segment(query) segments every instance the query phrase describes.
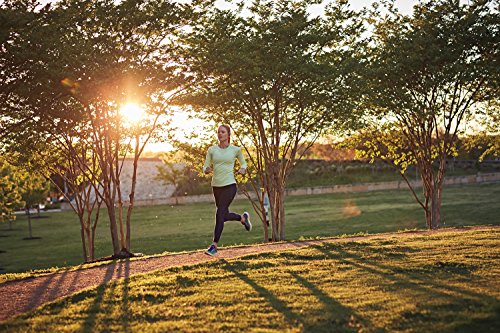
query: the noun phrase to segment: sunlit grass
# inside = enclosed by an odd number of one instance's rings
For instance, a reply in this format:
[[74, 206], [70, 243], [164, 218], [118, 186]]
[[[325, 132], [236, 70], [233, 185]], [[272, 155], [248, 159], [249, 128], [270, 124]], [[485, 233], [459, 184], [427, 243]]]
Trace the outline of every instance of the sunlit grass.
[[385, 236], [369, 241], [327, 244], [302, 249], [249, 256], [232, 260], [224, 260], [180, 268], [175, 268], [134, 276], [94, 288], [41, 307], [33, 312], [0, 324], [0, 332], [22, 332], [26, 331], [55, 332], [108, 331], [113, 332], [240, 332], [244, 331], [259, 332], [496, 332], [500, 324], [500, 310], [498, 281], [500, 250], [499, 242], [500, 230], [489, 231], [473, 231], [406, 238], [393, 238]]
[[[422, 209], [415, 202], [408, 190], [317, 195], [286, 198], [286, 240], [335, 236], [347, 234], [391, 232], [408, 229], [425, 229], [425, 221]], [[20, 216], [14, 224], [14, 231], [8, 231], [8, 224], [0, 224], [0, 252], [0, 273], [22, 272], [37, 269], [58, 268], [82, 264], [81, 244], [78, 220], [72, 211], [60, 213], [43, 213], [48, 218], [32, 219], [33, 235], [42, 238], [33, 240], [23, 240], [28, 234], [28, 224], [25, 216]], [[213, 233], [214, 205], [209, 202], [189, 205], [169, 206], [135, 207], [132, 219], [132, 251], [151, 255], [166, 252], [190, 251], [204, 249], [211, 241]], [[500, 224], [500, 184], [482, 184], [484, 185], [462, 186], [445, 188], [442, 203], [442, 227]], [[222, 246], [263, 243], [263, 224], [255, 218], [253, 231], [249, 233], [238, 223], [227, 222], [220, 242]], [[108, 222], [104, 217], [97, 228], [96, 257], [109, 256], [112, 252]], [[251, 211], [249, 204], [246, 200], [240, 200], [233, 203], [231, 209], [236, 212]], [[106, 217], [106, 212], [102, 211], [101, 216]], [[359, 214], [351, 213], [359, 209]]]

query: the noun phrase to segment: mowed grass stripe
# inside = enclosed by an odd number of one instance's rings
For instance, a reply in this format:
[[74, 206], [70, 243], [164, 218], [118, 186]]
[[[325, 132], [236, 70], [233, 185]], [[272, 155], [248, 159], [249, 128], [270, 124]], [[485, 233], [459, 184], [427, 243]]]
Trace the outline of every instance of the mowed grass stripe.
[[[292, 240], [353, 234], [391, 232], [408, 229], [426, 229], [423, 211], [413, 199], [408, 189], [395, 191], [384, 191], [361, 193], [329, 194], [286, 198], [286, 240]], [[78, 220], [72, 212], [44, 213], [49, 218], [33, 219], [33, 234], [42, 239], [30, 240], [22, 240], [28, 236], [26, 216], [20, 216], [14, 224], [14, 231], [8, 231], [8, 223], [0, 225], [0, 272], [1, 273], [24, 272], [29, 270], [76, 265], [82, 262], [80, 233]], [[214, 213], [214, 203], [199, 203], [190, 205], [168, 206], [136, 207], [132, 218], [132, 251], [150, 255], [167, 252], [193, 251], [206, 248], [210, 243], [213, 235]], [[442, 201], [442, 227], [500, 224], [500, 183], [450, 187], [444, 189]], [[240, 223], [226, 223], [220, 245], [225, 246], [245, 244], [254, 244], [263, 242], [263, 225], [254, 215], [254, 229], [248, 234]], [[101, 257], [113, 254], [109, 232], [109, 224], [104, 218], [97, 227], [96, 256]], [[250, 204], [245, 200], [238, 200], [230, 208], [236, 212], [250, 211]], [[102, 211], [101, 216], [107, 215]]]
[[497, 332], [500, 325], [499, 279], [500, 267], [500, 231], [495, 229], [448, 233], [403, 238], [386, 236], [370, 240], [342, 243], [328, 243], [295, 250], [268, 253], [183, 267], [178, 267], [135, 276], [106, 284], [43, 306], [32, 312], [0, 324], [0, 332], [78, 332], [99, 331], [122, 332], [212, 332], [217, 331], [242, 332]]

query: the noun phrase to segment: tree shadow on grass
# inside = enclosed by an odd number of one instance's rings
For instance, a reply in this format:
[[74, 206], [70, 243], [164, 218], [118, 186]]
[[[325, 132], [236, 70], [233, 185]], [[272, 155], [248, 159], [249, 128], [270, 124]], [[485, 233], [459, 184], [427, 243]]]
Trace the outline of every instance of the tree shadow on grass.
[[[108, 288], [111, 295], [116, 287], [116, 283], [105, 284], [112, 279], [114, 271], [116, 264], [111, 264], [107, 266], [105, 274], [103, 279], [100, 285], [95, 289], [95, 293], [94, 300], [87, 310], [87, 316], [83, 324], [83, 332], [95, 332], [94, 327], [96, 323], [97, 315], [101, 313], [105, 312], [103, 307], [104, 301], [104, 294]], [[84, 299], [88, 296], [85, 292]]]
[[219, 260], [224, 263], [224, 268], [230, 272], [252, 287], [259, 295], [266, 298], [274, 309], [281, 313], [285, 315], [289, 324], [295, 326], [299, 324], [304, 324], [301, 316], [295, 313], [288, 307], [286, 303], [280, 300], [271, 292], [258, 284], [240, 271], [236, 264], [232, 264], [224, 259]]
[[360, 330], [362, 326], [369, 327], [373, 325], [367, 320], [362, 318], [351, 309], [342, 305], [342, 304], [323, 292], [315, 285], [299, 275], [295, 273], [291, 273], [298, 283], [308, 289], [315, 296], [320, 300], [327, 314], [325, 319], [312, 322], [309, 320], [307, 312], [302, 313], [298, 313], [290, 308], [287, 303], [281, 300], [265, 287], [260, 285], [243, 273], [237, 263], [231, 263], [224, 259], [220, 259], [224, 264], [224, 268], [252, 287], [258, 294], [267, 299], [269, 303], [275, 310], [284, 315], [289, 325], [295, 327], [302, 326], [304, 332], [356, 332]]
[[69, 293], [73, 293], [79, 291], [80, 289], [78, 286], [77, 282], [79, 279], [80, 275], [82, 272], [82, 268], [84, 264], [80, 264], [79, 266], [75, 266], [75, 270], [71, 272], [73, 276], [71, 281], [69, 284], [69, 289], [66, 291]]
[[[27, 311], [32, 309], [40, 305], [42, 300], [42, 295], [46, 293], [46, 299], [50, 301], [58, 298], [58, 295], [61, 290], [61, 286], [66, 286], [65, 293], [71, 293], [77, 290], [75, 286], [75, 282], [77, 281], [80, 274], [81, 270], [78, 269], [82, 266], [81, 264], [79, 268], [78, 266], [75, 271], [70, 271], [70, 268], [66, 268], [62, 273], [56, 273], [48, 275], [43, 283], [37, 287], [35, 291], [32, 296], [30, 303], [26, 307]], [[69, 274], [73, 275], [71, 282], [67, 283], [65, 281]], [[47, 309], [50, 310], [52, 305], [47, 305]]]
[[[317, 287], [316, 285], [305, 278], [294, 272], [289, 272], [297, 281], [299, 283], [310, 291], [323, 304], [326, 317], [322, 322], [314, 323], [309, 323], [304, 326], [306, 332], [312, 332], [325, 331], [329, 332], [334, 331], [338, 332], [345, 331], [362, 331], [367, 327], [373, 329], [373, 323], [366, 318], [364, 318], [349, 308], [344, 306]], [[381, 328], [377, 328], [372, 332], [385, 332], [387, 331]]]
[[[122, 291], [121, 299], [119, 302], [121, 313], [120, 319], [122, 327], [121, 332], [130, 332], [130, 320], [132, 317], [129, 307], [129, 294], [130, 272], [130, 260], [116, 262], [107, 266], [102, 282], [95, 290], [94, 300], [87, 310], [87, 317], [83, 325], [83, 332], [94, 332], [98, 314], [113, 313], [113, 307], [118, 303], [114, 300], [119, 298], [118, 289], [121, 285]], [[117, 268], [116, 275], [119, 276], [123, 276], [122, 282], [108, 282], [112, 280], [116, 268]], [[109, 321], [110, 323], [114, 322], [116, 318], [108, 316], [105, 316], [103, 326], [108, 327], [105, 322]], [[89, 295], [87, 294], [82, 297], [86, 299]], [[107, 292], [109, 299], [104, 297]]]
[[125, 267], [125, 277], [123, 278], [122, 287], [123, 291], [122, 296], [121, 313], [122, 313], [121, 317], [122, 325], [122, 332], [130, 332], [130, 321], [132, 317], [132, 313], [130, 312], [129, 303], [129, 294], [130, 272], [130, 261], [126, 260], [124, 265]]
[[[422, 322], [428, 322], [432, 320], [445, 320], [431, 316], [437, 313], [445, 311], [453, 312], [455, 317], [450, 320], [469, 320], [470, 325], [479, 324], [483, 327], [495, 327], [491, 332], [497, 332], [500, 313], [497, 299], [485, 293], [480, 293], [439, 282], [439, 278], [435, 274], [447, 274], [448, 280], [451, 276], [463, 278], [467, 278], [473, 268], [462, 265], [445, 264], [441, 265], [424, 265], [415, 269], [404, 266], [404, 262], [398, 261], [402, 264], [395, 266], [385, 265], [373, 258], [367, 258], [346, 249], [351, 244], [325, 244], [313, 247], [321, 252], [330, 259], [361, 269], [380, 278], [380, 284], [391, 282], [386, 286], [390, 293], [405, 291], [405, 296], [411, 302], [415, 302], [411, 293], [420, 293], [427, 294], [434, 300], [440, 299], [444, 304], [434, 305], [424, 301], [420, 304], [415, 304], [416, 308], [414, 311], [402, 313], [402, 318], [397, 324], [397, 329], [405, 329], [400, 325], [409, 325], [413, 327]], [[495, 308], [494, 314], [480, 320], [466, 317], [467, 307], [478, 308]], [[454, 331], [458, 329], [450, 326], [447, 330], [440, 329], [443, 332]], [[475, 327], [464, 323], [462, 327], [466, 328]], [[457, 315], [461, 311], [465, 312], [460, 319]], [[360, 244], [352, 243], [353, 247], [360, 247]], [[472, 331], [482, 331], [475, 328]], [[458, 331], [468, 331], [464, 329]]]
[[[55, 274], [57, 279], [57, 280], [52, 283], [51, 284], [48, 295], [49, 299], [56, 299], [58, 293], [62, 285], [66, 284], [64, 282], [66, 279], [69, 272], [69, 269], [65, 269], [62, 273]], [[80, 273], [75, 273], [78, 274]]]
[[[441, 283], [437, 280], [432, 278], [431, 274], [447, 273], [446, 277], [455, 276], [459, 276], [468, 278], [475, 268], [474, 266], [456, 262], [437, 261], [415, 268], [407, 267], [402, 260], [397, 261], [392, 258], [390, 259], [400, 263], [400, 265], [391, 266], [382, 264], [377, 260], [375, 265], [371, 257], [363, 257], [356, 253], [346, 251], [344, 247], [331, 244], [325, 246], [313, 246], [317, 249], [330, 256], [371, 272], [387, 279], [398, 282], [407, 283], [419, 290], [424, 291], [432, 291], [444, 296], [449, 296], [450, 292], [459, 294], [480, 300], [486, 298], [493, 300], [494, 298], [483, 294], [449, 285], [445, 283]], [[363, 245], [355, 243], [355, 246], [359, 246], [363, 249]], [[338, 251], [336, 256], [333, 251]], [[424, 283], [420, 284], [413, 281]]]
[[451, 331], [459, 333], [479, 332], [490, 333], [488, 332], [495, 333], [500, 331], [500, 305], [497, 304], [494, 309], [495, 315], [494, 317], [482, 318], [469, 318], [468, 322], [459, 324], [454, 327]]
[[44, 294], [52, 283], [52, 280], [56, 279], [57, 274], [51, 274], [45, 277], [44, 278], [44, 282], [39, 285], [31, 296], [30, 302], [24, 307], [23, 312], [29, 311], [29, 310], [33, 309], [41, 304], [42, 295]]

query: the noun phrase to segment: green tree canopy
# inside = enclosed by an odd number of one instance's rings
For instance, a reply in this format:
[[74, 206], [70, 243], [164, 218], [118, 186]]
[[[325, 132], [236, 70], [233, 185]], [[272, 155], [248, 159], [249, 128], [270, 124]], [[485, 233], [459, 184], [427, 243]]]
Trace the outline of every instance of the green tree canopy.
[[366, 95], [373, 114], [396, 127], [396, 131], [403, 135], [408, 148], [421, 174], [424, 191], [424, 207], [428, 228], [437, 228], [440, 223], [440, 204], [446, 161], [453, 153], [458, 135], [470, 116], [490, 100], [498, 98], [499, 58], [498, 12], [493, 9], [493, 1], [476, 0], [463, 4], [457, 1], [441, 0], [437, 1], [423, 1], [416, 5], [411, 16], [399, 14], [390, 4], [388, 14], [375, 13], [367, 20], [375, 25], [371, 47], [368, 53], [371, 65], [367, 80], [370, 84]]
[[17, 217], [12, 213], [17, 209], [25, 205], [23, 201], [20, 188], [18, 182], [17, 170], [4, 159], [5, 158], [0, 157], [0, 222], [13, 221]]
[[[195, 1], [189, 5], [174, 1], [128, 0], [118, 2], [109, 0], [62, 0], [36, 10], [31, 6], [20, 6], [14, 1], [5, 3], [2, 9], [9, 19], [4, 35], [6, 39], [0, 51], [0, 70], [6, 79], [0, 82], [0, 104], [2, 115], [0, 119], [0, 138], [6, 149], [28, 156], [37, 156], [41, 158], [40, 164], [45, 164], [44, 154], [56, 148], [66, 151], [62, 156], [75, 158], [72, 164], [88, 170], [81, 170], [83, 175], [90, 171], [84, 157], [74, 150], [75, 144], [81, 147], [90, 147], [96, 155], [99, 170], [88, 183], [97, 184], [96, 193], [101, 196], [108, 210], [114, 255], [130, 249], [130, 221], [134, 198], [137, 163], [147, 141], [167, 135], [159, 133], [168, 128], [171, 110], [169, 101], [183, 89], [184, 76], [173, 61], [172, 52], [177, 47], [175, 34], [197, 15], [199, 8]], [[129, 189], [120, 188], [120, 176], [125, 155], [134, 153], [133, 186]], [[134, 123], [125, 121], [121, 107], [127, 103], [135, 103], [145, 110], [146, 116]], [[125, 231], [122, 221], [123, 199], [129, 202]], [[26, 22], [22, 26], [15, 23], [15, 15], [22, 15]], [[115, 216], [115, 203], [120, 207]], [[43, 144], [52, 145], [44, 148]]]
[[[233, 139], [245, 148], [250, 161], [249, 171], [256, 170], [258, 184], [253, 187], [260, 193], [260, 187], [264, 187], [271, 201], [273, 224], [272, 239], [285, 239], [284, 191], [288, 177], [295, 163], [310, 144], [329, 128], [349, 127], [353, 121], [360, 84], [358, 71], [360, 62], [357, 58], [357, 38], [362, 31], [361, 22], [354, 13], [347, 8], [347, 1], [338, 1], [327, 8], [325, 17], [310, 17], [307, 12], [308, 7], [318, 1], [257, 1], [252, 3], [243, 14], [236, 11], [213, 9], [188, 31], [184, 40], [186, 44], [181, 59], [187, 73], [191, 74], [190, 98], [183, 100], [199, 111], [204, 111], [207, 119], [230, 125], [234, 131]], [[260, 199], [260, 213], [264, 216], [263, 203]], [[267, 240], [267, 227], [264, 222], [265, 235], [263, 239]]]

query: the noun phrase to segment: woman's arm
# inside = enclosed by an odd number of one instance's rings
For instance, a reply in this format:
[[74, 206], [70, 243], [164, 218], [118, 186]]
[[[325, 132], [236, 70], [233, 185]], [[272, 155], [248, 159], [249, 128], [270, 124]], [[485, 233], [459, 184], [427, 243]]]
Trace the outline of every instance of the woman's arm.
[[238, 147], [237, 156], [237, 158], [240, 164], [240, 168], [238, 172], [243, 175], [246, 173], [247, 165], [246, 161], [244, 158], [241, 148]]
[[208, 174], [213, 171], [212, 170], [211, 166], [212, 164], [212, 155], [210, 147], [207, 152], [205, 162], [203, 168], [203, 172], [206, 174]]

